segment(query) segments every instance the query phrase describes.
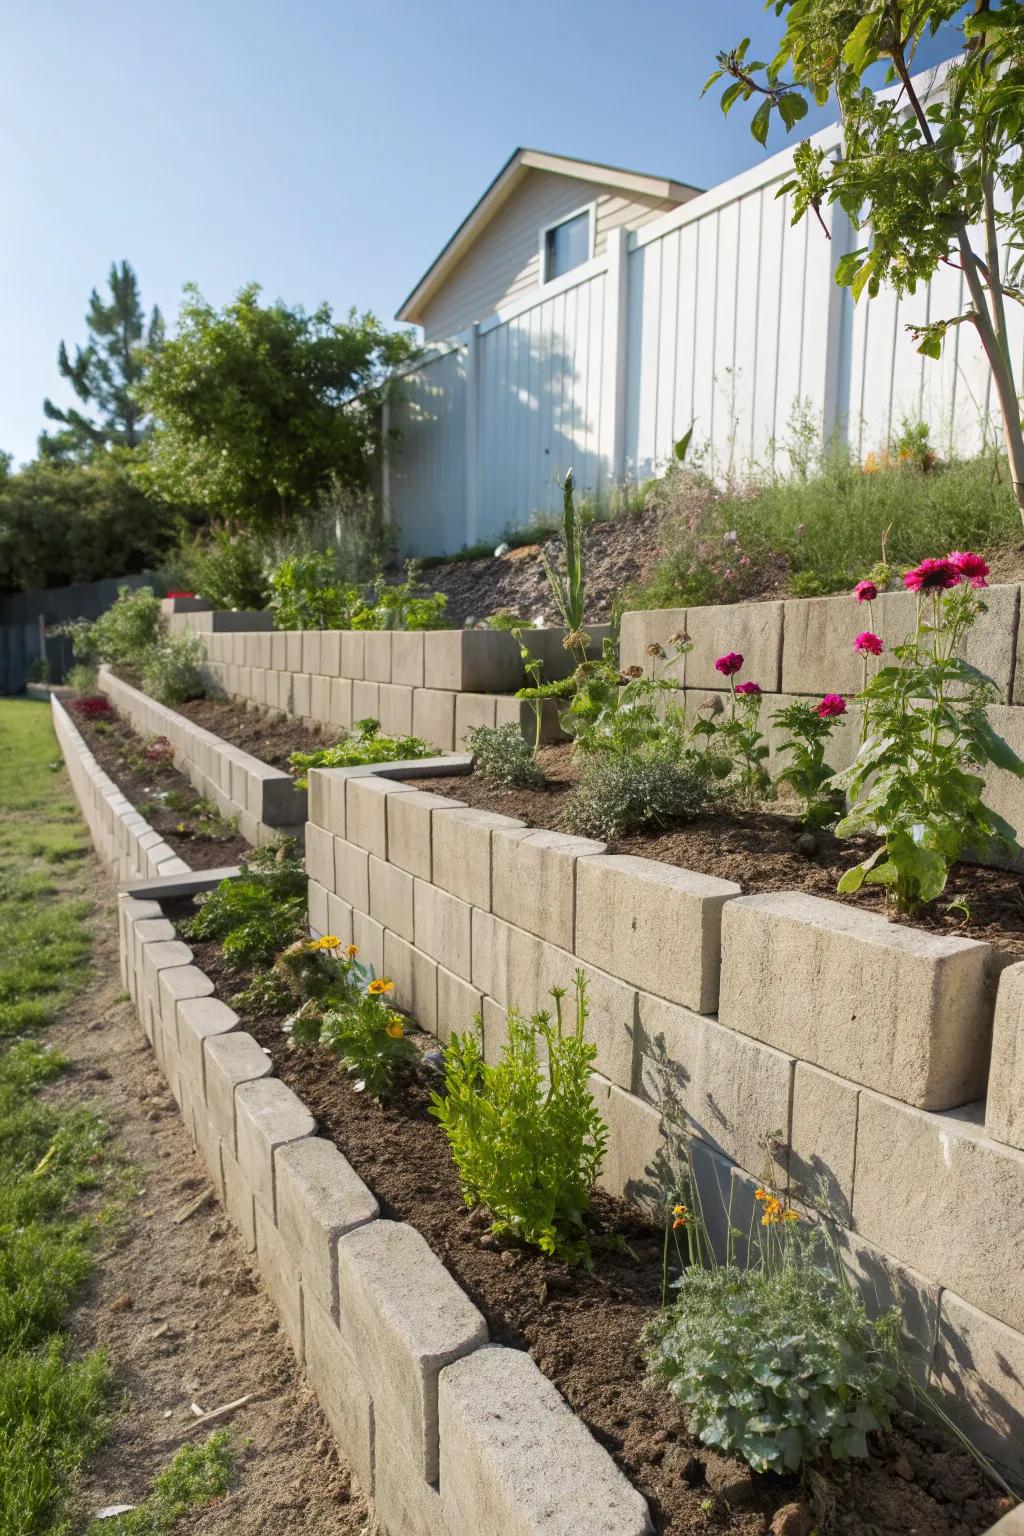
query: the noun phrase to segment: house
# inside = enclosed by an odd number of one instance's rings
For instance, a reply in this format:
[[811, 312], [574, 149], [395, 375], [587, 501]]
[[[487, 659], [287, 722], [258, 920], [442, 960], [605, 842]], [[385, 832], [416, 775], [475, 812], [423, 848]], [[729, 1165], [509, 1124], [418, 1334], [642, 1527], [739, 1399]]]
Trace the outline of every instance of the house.
[[509, 301], [539, 290], [605, 252], [611, 230], [635, 230], [698, 195], [698, 189], [670, 179], [519, 147], [511, 156], [397, 311], [397, 320], [422, 326], [426, 342], [441, 341], [492, 315]]

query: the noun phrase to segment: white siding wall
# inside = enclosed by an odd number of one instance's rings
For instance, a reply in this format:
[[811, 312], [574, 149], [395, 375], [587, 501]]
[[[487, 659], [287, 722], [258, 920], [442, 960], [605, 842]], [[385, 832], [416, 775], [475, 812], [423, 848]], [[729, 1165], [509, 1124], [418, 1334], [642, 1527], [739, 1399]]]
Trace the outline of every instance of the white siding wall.
[[441, 356], [427, 361], [395, 382], [389, 404], [389, 426], [398, 428], [401, 435], [387, 469], [387, 494], [404, 554], [424, 554], [458, 550], [466, 541], [466, 347], [458, 344]]

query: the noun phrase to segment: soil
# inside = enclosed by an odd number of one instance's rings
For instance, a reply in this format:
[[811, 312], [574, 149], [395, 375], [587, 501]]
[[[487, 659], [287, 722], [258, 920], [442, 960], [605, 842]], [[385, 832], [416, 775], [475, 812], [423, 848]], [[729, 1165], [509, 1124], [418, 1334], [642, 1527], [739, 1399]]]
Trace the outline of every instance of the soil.
[[[447, 615], [454, 626], [463, 626], [469, 618], [480, 620], [503, 608], [524, 618], [556, 625], [561, 622], [556, 613], [543, 563], [543, 554], [556, 563], [561, 559], [561, 537], [511, 549], [501, 556], [431, 565], [423, 574], [424, 583], [448, 597]], [[584, 549], [587, 566], [587, 616], [591, 624], [610, 621], [613, 606], [628, 586], [645, 583], [655, 565], [665, 554], [661, 539], [662, 511], [653, 507], [637, 514], [589, 524], [584, 535]]]
[[[98, 898], [92, 920], [93, 966], [88, 986], [46, 1036], [71, 1062], [70, 1070], [49, 1092], [73, 1103], [89, 1103], [101, 1114], [133, 1175], [111, 1246], [105, 1250], [69, 1321], [74, 1352], [105, 1348], [114, 1374], [113, 1418], [105, 1446], [87, 1462], [74, 1488], [75, 1530], [108, 1505], [142, 1503], [158, 1474], [182, 1445], [202, 1442], [214, 1426], [229, 1429], [237, 1463], [225, 1498], [176, 1522], [175, 1531], [200, 1536], [369, 1536], [376, 1527], [371, 1513], [296, 1362], [249, 1258], [217, 1202], [130, 1003], [124, 1000], [118, 968], [115, 894], [108, 874], [90, 857], [82, 885]], [[193, 1401], [209, 1411], [251, 1394], [251, 1401], [221, 1421], [203, 1427], [190, 1411]], [[209, 1199], [183, 1219], [205, 1193]]]
[[[854, 897], [839, 896], [835, 888], [843, 872], [872, 852], [878, 840], [869, 838], [838, 839], [831, 831], [817, 832], [807, 844], [797, 818], [769, 805], [750, 811], [720, 809], [657, 832], [610, 839], [609, 852], [642, 857], [735, 881], [745, 893], [798, 890], [885, 913], [885, 895], [879, 887], [866, 887]], [[1019, 873], [960, 863], [954, 867], [943, 899], [906, 922], [949, 936], [968, 937], [991, 943], [999, 966], [1024, 959], [1024, 878]], [[560, 830], [570, 794], [578, 778], [570, 743], [542, 749], [538, 762], [548, 778], [545, 789], [491, 789], [479, 775], [415, 779], [413, 787], [448, 796], [469, 805], [518, 818], [537, 828]]]
[[310, 752], [335, 743], [344, 733], [340, 728], [308, 726], [296, 718], [276, 718], [236, 701], [206, 698], [187, 702], [177, 706], [177, 712], [268, 765], [288, 771], [290, 754], [297, 751]]
[[[201, 799], [187, 779], [175, 769], [170, 754], [149, 760], [144, 756], [151, 743], [135, 733], [113, 707], [104, 716], [88, 717], [72, 702], [69, 707], [76, 726], [100, 766], [166, 842], [193, 869], [216, 868], [238, 864], [249, 851], [249, 843], [220, 818], [208, 825], [194, 813]], [[166, 796], [173, 796], [173, 809], [166, 805]]]
[[[646, 1383], [639, 1335], [660, 1305], [662, 1233], [622, 1202], [597, 1194], [593, 1210], [594, 1272], [567, 1267], [521, 1246], [502, 1246], [490, 1235], [483, 1212], [465, 1208], [445, 1136], [426, 1111], [437, 1079], [426, 1066], [407, 1078], [391, 1103], [380, 1105], [358, 1093], [320, 1050], [288, 1041], [277, 1017], [243, 1017], [243, 1024], [271, 1054], [277, 1074], [306, 1102], [322, 1133], [334, 1141], [381, 1202], [382, 1214], [416, 1226], [487, 1319], [492, 1339], [527, 1351], [649, 1501], [658, 1532], [666, 1536], [704, 1536], [712, 1528], [737, 1536], [765, 1536], [782, 1511], [805, 1498], [798, 1479], [754, 1475], [738, 1460], [718, 1455], [691, 1438], [681, 1406], [661, 1388]], [[781, 1529], [809, 1530], [812, 1514], [822, 1527], [832, 1502], [837, 1509], [829, 1530], [841, 1536], [972, 1536], [986, 1528], [1006, 1507], [969, 1458], [907, 1414], [903, 1426], [877, 1438], [867, 1461], [823, 1465], [802, 1524]], [[226, 967], [215, 942], [195, 944], [196, 960], [228, 999], [244, 979]]]

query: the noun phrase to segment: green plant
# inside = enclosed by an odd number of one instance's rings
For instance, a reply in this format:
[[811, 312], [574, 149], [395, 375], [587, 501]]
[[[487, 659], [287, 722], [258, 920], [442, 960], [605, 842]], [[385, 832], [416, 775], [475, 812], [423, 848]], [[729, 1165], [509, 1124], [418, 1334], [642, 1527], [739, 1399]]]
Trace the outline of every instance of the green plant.
[[46, 656], [34, 657], [28, 669], [28, 680], [33, 683], [47, 683], [49, 679], [49, 665]]
[[206, 692], [201, 668], [206, 657], [201, 639], [197, 634], [188, 631], [179, 633], [161, 634], [157, 642], [137, 658], [143, 691], [161, 703], [172, 705], [203, 696]]
[[508, 1041], [496, 1066], [483, 1061], [482, 1020], [478, 1014], [474, 1033], [453, 1036], [445, 1054], [445, 1092], [432, 1095], [431, 1113], [438, 1119], [449, 1141], [467, 1206], [482, 1205], [492, 1214], [494, 1233], [515, 1237], [567, 1262], [591, 1264], [585, 1222], [591, 1191], [604, 1159], [608, 1131], [591, 1097], [589, 1080], [597, 1049], [584, 1038], [588, 1010], [585, 976], [577, 971], [575, 982], [575, 1019], [571, 1026], [564, 1025], [562, 1004], [566, 989], [552, 988], [556, 1017], [540, 1011], [527, 1022], [513, 1006], [508, 1013]]
[[270, 577], [271, 596], [268, 604], [275, 616], [276, 628], [283, 630], [306, 629], [350, 629], [351, 615], [358, 601], [358, 593], [351, 585], [338, 585], [334, 557], [328, 551], [314, 551], [285, 557], [276, 567]]
[[730, 689], [729, 707], [719, 715], [709, 712], [694, 725], [693, 734], [704, 739], [719, 761], [721, 769], [728, 761], [732, 770], [731, 782], [742, 803], [753, 806], [759, 798], [769, 798], [774, 793], [771, 779], [765, 766], [770, 751], [759, 728], [762, 689], [752, 681], [737, 684], [734, 677], [742, 669], [744, 658], [740, 653], [728, 652], [716, 660], [715, 667], [728, 681]]
[[186, 1513], [200, 1509], [227, 1493], [234, 1466], [234, 1458], [229, 1431], [215, 1430], [203, 1445], [185, 1445], [178, 1450], [168, 1465], [155, 1479], [152, 1491], [144, 1503], [122, 1514], [91, 1522], [85, 1536], [170, 1536]]
[[705, 754], [689, 752], [678, 758], [661, 751], [649, 753], [619, 752], [587, 760], [581, 779], [571, 795], [562, 823], [568, 832], [609, 840], [642, 830], [659, 830], [697, 815], [707, 804], [712, 784], [710, 766]]
[[382, 576], [375, 580], [373, 587], [353, 609], [349, 627], [359, 630], [392, 630], [419, 631], [443, 629], [449, 627], [446, 615], [447, 598], [444, 594], [432, 591], [417, 580], [414, 563], [410, 562], [406, 571], [406, 580], [401, 583], [387, 583]]
[[77, 695], [90, 695], [95, 692], [97, 681], [97, 668], [83, 663], [76, 663], [66, 672], [65, 683]]
[[140, 657], [156, 644], [160, 630], [160, 602], [149, 586], [134, 589], [123, 585], [114, 604], [94, 621], [79, 620], [60, 627], [57, 632], [71, 634], [74, 654], [77, 660], [88, 663], [102, 663], [116, 666], [137, 664]]
[[842, 837], [877, 831], [884, 840], [870, 856], [842, 875], [839, 892], [855, 893], [863, 883], [881, 884], [896, 910], [908, 914], [943, 893], [951, 866], [966, 852], [1015, 851], [1014, 829], [984, 803], [982, 770], [993, 765], [1024, 779], [1024, 764], [992, 727], [985, 711], [999, 696], [993, 681], [957, 654], [986, 606], [977, 591], [985, 586], [988, 567], [977, 555], [957, 551], [943, 560], [927, 560], [904, 577], [905, 586], [919, 595], [915, 630], [893, 650], [896, 664], [881, 667], [859, 696], [865, 712], [865, 738], [853, 766], [833, 778], [836, 788], [847, 792], [855, 803], [835, 830]]
[[[683, 751], [683, 713], [667, 700], [673, 698], [682, 686], [674, 679], [657, 675], [658, 662], [683, 657], [692, 647], [688, 637], [678, 632], [668, 640], [668, 651], [657, 641], [647, 646], [647, 653], [652, 659], [653, 676], [645, 676], [641, 667], [633, 665], [621, 673], [616, 660], [616, 646], [611, 639], [604, 640], [601, 658], [581, 662], [572, 677], [557, 686], [557, 692], [569, 698], [559, 720], [564, 730], [574, 738], [576, 752], [584, 756], [624, 754], [633, 755], [648, 750]], [[530, 690], [520, 690], [520, 696], [526, 696]]]
[[841, 814], [844, 807], [843, 793], [831, 782], [834, 771], [825, 760], [825, 751], [831, 739], [835, 716], [821, 714], [819, 707], [798, 700], [772, 714], [772, 722], [787, 735], [778, 748], [792, 760], [777, 774], [777, 781], [786, 784], [803, 802], [803, 824], [810, 829], [831, 825]]
[[509, 722], [497, 727], [482, 726], [471, 729], [466, 742], [475, 760], [475, 768], [485, 782], [494, 788], [508, 789], [544, 787], [545, 777], [535, 760], [534, 753], [517, 723]]
[[342, 949], [336, 935], [292, 945], [280, 958], [275, 969], [281, 972], [294, 997], [305, 999], [282, 1027], [299, 1043], [320, 1045], [336, 1055], [353, 1079], [355, 1088], [381, 1100], [393, 1090], [396, 1071], [414, 1066], [420, 1054], [406, 1033], [405, 1020], [387, 1001], [395, 983], [388, 977], [377, 977], [357, 960], [358, 948], [351, 944]]
[[195, 915], [181, 926], [186, 938], [219, 940], [225, 957], [235, 966], [270, 965], [278, 954], [301, 934], [306, 922], [307, 881], [302, 862], [295, 857], [291, 844], [269, 845], [255, 851], [243, 862], [238, 879], [226, 879], [204, 897]]
[[338, 743], [310, 752], [295, 752], [290, 755], [289, 762], [292, 771], [297, 774], [296, 785], [304, 789], [308, 784], [307, 773], [312, 768], [336, 768], [388, 762], [402, 762], [420, 759], [431, 755], [431, 749], [423, 739], [415, 736], [392, 737], [380, 734], [380, 722], [370, 717], [355, 723], [357, 734], [351, 734]]
[[585, 563], [582, 516], [574, 501], [574, 477], [570, 467], [563, 483], [562, 545], [565, 573], [559, 572], [543, 550], [542, 560], [556, 606], [567, 632], [566, 643], [579, 663], [586, 659], [587, 642], [584, 629], [586, 608]]
[[175, 562], [187, 587], [205, 599], [216, 609], [262, 610], [269, 600], [270, 588], [266, 567], [265, 540], [257, 533], [250, 531], [232, 531], [224, 526], [186, 538], [175, 553]]

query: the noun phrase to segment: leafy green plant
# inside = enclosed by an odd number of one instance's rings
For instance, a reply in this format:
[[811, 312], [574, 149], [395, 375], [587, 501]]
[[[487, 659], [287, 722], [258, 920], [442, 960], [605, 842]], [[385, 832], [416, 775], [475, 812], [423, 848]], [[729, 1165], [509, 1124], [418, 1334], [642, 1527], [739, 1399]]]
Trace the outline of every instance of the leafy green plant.
[[306, 920], [307, 881], [304, 869], [289, 843], [255, 850], [242, 865], [238, 879], [225, 880], [203, 898], [196, 914], [181, 926], [186, 938], [219, 940], [226, 958], [236, 966], [269, 966], [279, 953], [302, 933]]
[[136, 665], [140, 657], [155, 645], [159, 636], [160, 616], [160, 602], [148, 585], [134, 589], [122, 585], [113, 605], [95, 621], [80, 620], [61, 626], [57, 632], [71, 635], [75, 659], [91, 664]]
[[234, 531], [221, 526], [204, 535], [196, 535], [186, 540], [176, 552], [175, 559], [185, 585], [210, 603], [214, 609], [262, 610], [270, 597], [270, 586], [266, 571], [266, 540], [254, 531]]
[[77, 695], [90, 695], [94, 693], [97, 685], [97, 668], [80, 662], [68, 669], [65, 678], [66, 685]]
[[545, 571], [559, 615], [567, 631], [566, 643], [580, 663], [586, 658], [587, 640], [584, 631], [586, 607], [585, 562], [582, 515], [574, 500], [574, 476], [570, 467], [563, 482], [563, 509], [561, 529], [565, 572], [558, 571], [544, 551], [542, 557]]
[[944, 559], [927, 559], [903, 578], [907, 589], [918, 593], [917, 623], [907, 640], [892, 648], [896, 664], [881, 667], [859, 696], [865, 712], [865, 738], [853, 766], [835, 776], [833, 786], [849, 794], [854, 803], [836, 829], [840, 837], [876, 832], [884, 839], [875, 852], [844, 874], [837, 889], [844, 894], [856, 892], [864, 883], [884, 885], [888, 899], [900, 913], [911, 913], [943, 892], [951, 866], [965, 853], [1011, 852], [1017, 848], [1012, 827], [983, 802], [983, 770], [993, 765], [1024, 779], [1024, 763], [991, 726], [986, 710], [999, 696], [994, 682], [958, 654], [969, 632], [986, 608], [977, 591], [986, 585], [987, 564], [971, 552], [955, 552]]
[[575, 981], [575, 1019], [568, 1027], [563, 1019], [564, 988], [552, 988], [556, 1017], [544, 1010], [526, 1021], [514, 1007], [508, 1012], [508, 1041], [498, 1065], [488, 1065], [482, 1055], [482, 1018], [477, 1015], [475, 1032], [453, 1036], [445, 1054], [445, 1093], [432, 1095], [431, 1113], [438, 1119], [448, 1139], [467, 1206], [483, 1205], [493, 1215], [492, 1231], [532, 1244], [551, 1256], [590, 1266], [591, 1258], [584, 1220], [606, 1150], [607, 1130], [590, 1094], [589, 1080], [597, 1049], [584, 1039], [588, 1007], [584, 974], [578, 971]]
[[388, 977], [377, 977], [357, 960], [358, 950], [354, 943], [342, 948], [336, 935], [295, 944], [281, 955], [274, 969], [284, 977], [294, 997], [305, 999], [283, 1026], [296, 1042], [322, 1046], [336, 1056], [353, 1079], [355, 1088], [381, 1100], [392, 1092], [397, 1071], [415, 1066], [420, 1054], [408, 1036], [404, 1019], [388, 1002], [395, 983]]
[[411, 562], [407, 569], [405, 582], [388, 584], [382, 577], [377, 577], [372, 589], [353, 610], [350, 623], [354, 630], [388, 630], [421, 631], [449, 628], [446, 612], [447, 596], [431, 590], [417, 580], [414, 566]]
[[790, 787], [803, 803], [803, 823], [809, 830], [829, 826], [840, 816], [844, 807], [843, 793], [831, 782], [834, 772], [825, 759], [825, 752], [833, 734], [835, 715], [821, 713], [821, 708], [799, 700], [772, 714], [772, 722], [787, 735], [778, 748], [791, 759], [777, 776], [777, 781]]
[[216, 1430], [203, 1445], [183, 1445], [155, 1480], [152, 1491], [143, 1504], [122, 1514], [91, 1522], [85, 1536], [167, 1536], [178, 1527], [183, 1516], [220, 1498], [227, 1492], [234, 1467], [234, 1458], [229, 1431]]
[[752, 680], [737, 684], [734, 677], [743, 667], [743, 654], [729, 652], [716, 659], [715, 668], [728, 680], [730, 691], [729, 707], [720, 714], [706, 713], [693, 728], [693, 734], [704, 739], [719, 761], [720, 769], [729, 762], [732, 776], [730, 781], [743, 804], [752, 805], [760, 798], [768, 798], [775, 792], [765, 764], [769, 756], [769, 749], [759, 728], [762, 689]]
[[312, 768], [335, 768], [387, 762], [404, 762], [431, 756], [431, 749], [423, 739], [415, 736], [390, 737], [380, 734], [380, 722], [370, 717], [355, 723], [357, 734], [351, 734], [336, 744], [310, 752], [295, 752], [290, 755], [289, 762], [292, 771], [297, 774], [296, 785], [304, 789], [308, 784], [307, 773]]
[[470, 731], [467, 739], [469, 748], [475, 759], [475, 768], [485, 782], [495, 789], [542, 788], [546, 781], [543, 773], [536, 763], [534, 753], [517, 723], [509, 722], [497, 727], [479, 726]]
[[172, 706], [190, 699], [203, 697], [206, 691], [202, 670], [205, 654], [200, 636], [190, 631], [176, 633], [162, 633], [156, 642], [134, 660], [139, 665], [142, 690], [161, 703]]
[[581, 778], [571, 796], [562, 821], [566, 831], [607, 840], [643, 830], [656, 831], [699, 814], [708, 801], [713, 781], [707, 756], [689, 751], [678, 758], [661, 751], [648, 753], [626, 752], [603, 754], [587, 761]]
[[334, 557], [327, 551], [313, 551], [288, 556], [277, 565], [270, 578], [271, 595], [268, 604], [274, 614], [276, 627], [280, 630], [311, 629], [346, 629], [350, 627], [351, 613], [358, 600], [358, 591], [350, 585], [337, 583]]
[[681, 711], [664, 702], [679, 693], [680, 685], [675, 679], [657, 675], [657, 661], [682, 657], [691, 649], [691, 642], [681, 632], [670, 637], [667, 650], [657, 641], [646, 647], [654, 668], [649, 678], [637, 664], [620, 672], [616, 659], [616, 645], [609, 639], [604, 640], [601, 658], [581, 662], [573, 676], [558, 687], [569, 701], [560, 718], [563, 729], [574, 738], [576, 752], [588, 757], [600, 754], [636, 754], [648, 749], [682, 750], [683, 718]]

